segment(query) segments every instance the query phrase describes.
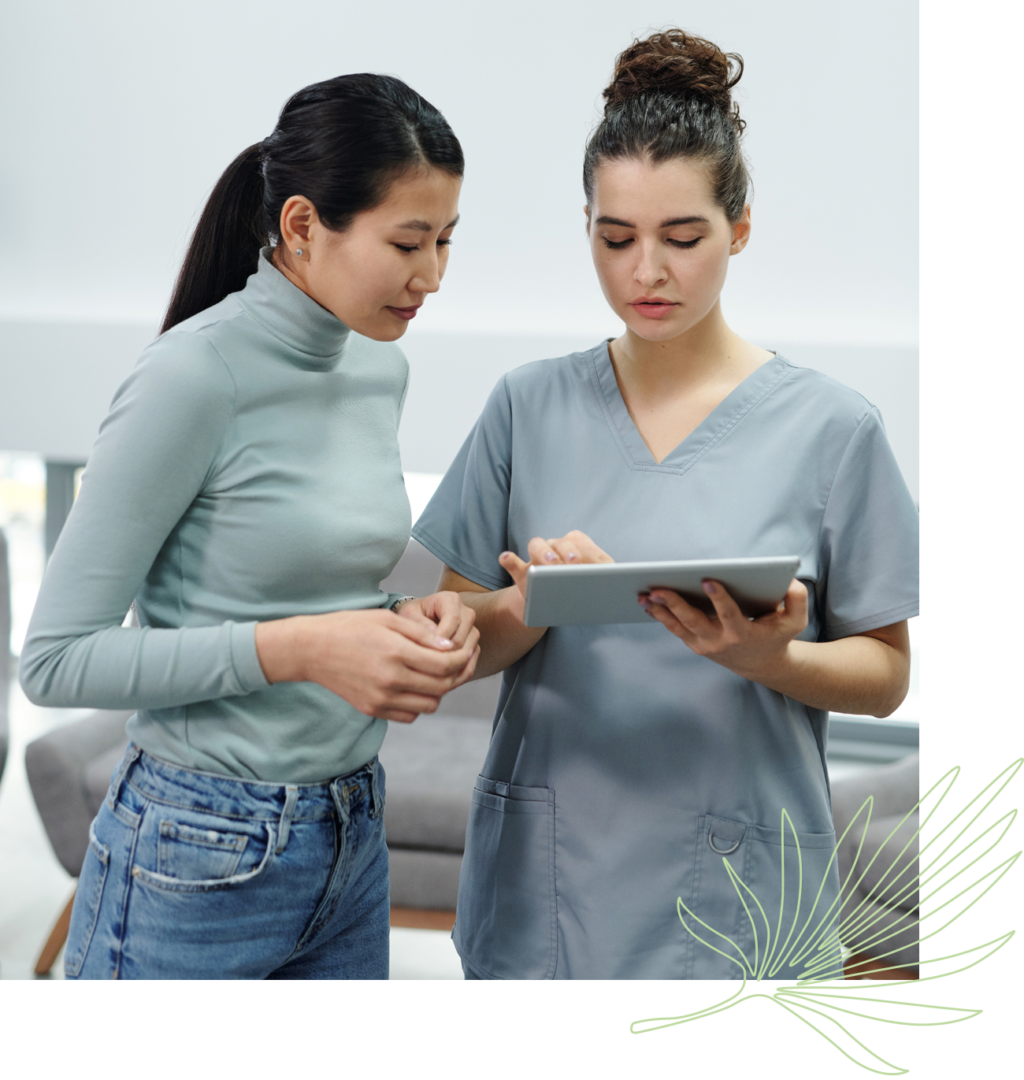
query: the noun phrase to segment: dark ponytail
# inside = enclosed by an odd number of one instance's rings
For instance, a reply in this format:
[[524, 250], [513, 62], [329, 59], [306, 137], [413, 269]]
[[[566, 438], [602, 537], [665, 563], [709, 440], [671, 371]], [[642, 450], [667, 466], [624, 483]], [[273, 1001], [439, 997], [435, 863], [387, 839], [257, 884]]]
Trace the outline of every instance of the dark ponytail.
[[276, 241], [281, 209], [289, 197], [300, 194], [314, 203], [321, 221], [331, 230], [344, 231], [356, 215], [381, 204], [395, 178], [420, 166], [433, 166], [461, 178], [465, 165], [460, 143], [438, 110], [396, 77], [355, 73], [308, 86], [289, 98], [270, 137], [244, 151], [229, 166], [213, 190], [196, 227], [176, 283], [161, 333], [244, 287], [245, 281], [257, 268], [260, 248]]

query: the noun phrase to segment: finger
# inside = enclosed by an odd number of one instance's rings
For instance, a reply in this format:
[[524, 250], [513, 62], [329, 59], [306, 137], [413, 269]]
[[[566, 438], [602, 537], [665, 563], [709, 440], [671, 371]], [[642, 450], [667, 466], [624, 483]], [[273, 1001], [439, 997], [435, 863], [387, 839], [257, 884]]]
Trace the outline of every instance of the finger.
[[377, 718], [393, 722], [406, 723], [411, 723], [415, 721], [420, 714], [398, 710], [383, 710], [377, 714]]
[[533, 565], [557, 565], [561, 560], [554, 548], [556, 541], [535, 537], [528, 543], [528, 551]]
[[550, 547], [564, 563], [568, 564], [585, 562], [582, 551], [572, 539], [568, 536], [560, 539], [549, 541]]
[[648, 596], [653, 612], [659, 608], [666, 609], [690, 635], [707, 635], [713, 631], [710, 619], [702, 611], [691, 605], [679, 594], [670, 590], [653, 590]]
[[510, 575], [515, 583], [521, 590], [525, 588], [526, 573], [530, 564], [524, 561], [511, 551], [505, 551], [499, 557], [499, 563]]
[[[432, 648], [425, 648], [407, 641], [399, 651], [397, 658], [409, 671], [435, 679], [447, 680], [459, 673], [468, 661], [476, 642], [472, 646], [442, 651]], [[446, 692], [450, 687], [446, 685], [441, 692]]]
[[793, 579], [784, 599], [784, 609], [786, 616], [804, 628], [808, 622], [808, 591], [805, 585], [797, 579]]
[[703, 590], [710, 598], [719, 619], [724, 626], [734, 627], [742, 623], [749, 621], [723, 585], [719, 582], [705, 579], [702, 583]]
[[435, 650], [446, 650], [452, 648], [452, 641], [438, 632], [438, 627], [432, 619], [414, 617], [415, 612], [410, 612], [409, 615], [393, 614], [387, 625], [389, 629], [395, 630], [411, 642]]
[[480, 656], [480, 650], [478, 646], [474, 651], [469, 661], [463, 670], [456, 678], [452, 690], [468, 682], [473, 678]]
[[436, 593], [424, 598], [422, 602], [424, 612], [435, 621], [439, 638], [451, 641], [456, 648], [463, 643], [468, 629], [461, 632], [461, 641], [459, 635], [464, 620], [463, 613], [467, 610], [455, 592], [446, 591]]
[[614, 563], [612, 557], [605, 552], [586, 534], [578, 530], [574, 530], [566, 534], [562, 540], [571, 544], [579, 554], [581, 561], [589, 563]]

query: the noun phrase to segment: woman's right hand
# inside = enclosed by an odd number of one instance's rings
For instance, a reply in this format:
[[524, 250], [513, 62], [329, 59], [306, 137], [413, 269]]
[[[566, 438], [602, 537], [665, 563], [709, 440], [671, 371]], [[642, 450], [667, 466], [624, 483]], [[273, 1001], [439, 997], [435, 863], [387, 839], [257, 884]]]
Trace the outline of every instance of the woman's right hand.
[[256, 624], [257, 657], [269, 682], [312, 681], [324, 686], [367, 715], [400, 722], [412, 722], [421, 713], [434, 713], [443, 695], [472, 678], [479, 654], [478, 635], [472, 631], [460, 647], [439, 637], [437, 626], [403, 617], [388, 610], [366, 609], [291, 618]]
[[613, 559], [596, 544], [590, 537], [578, 530], [574, 530], [557, 539], [533, 538], [528, 544], [529, 563], [512, 552], [504, 552], [499, 558], [500, 564], [510, 575], [524, 598], [526, 587], [526, 573], [530, 566], [573, 565], [584, 563], [613, 563]]

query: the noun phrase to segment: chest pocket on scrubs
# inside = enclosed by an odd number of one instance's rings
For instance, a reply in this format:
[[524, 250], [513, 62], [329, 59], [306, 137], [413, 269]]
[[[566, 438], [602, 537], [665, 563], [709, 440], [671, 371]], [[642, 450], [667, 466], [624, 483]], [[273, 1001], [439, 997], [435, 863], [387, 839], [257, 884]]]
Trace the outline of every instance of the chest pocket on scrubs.
[[835, 902], [839, 889], [834, 833], [798, 832], [799, 850], [788, 826], [784, 838], [779, 828], [772, 828], [705, 814], [697, 819], [697, 838], [691, 911], [705, 926], [681, 911], [687, 926], [706, 944], [690, 938], [689, 978], [743, 978], [795, 979], [805, 974], [840, 976], [841, 960], [838, 944], [832, 935], [838, 906]]
[[554, 790], [543, 787], [526, 787], [493, 781], [480, 776], [472, 795], [462, 870], [459, 883], [457, 917], [454, 938], [461, 956], [471, 967], [493, 978], [553, 978], [556, 955], [556, 911], [554, 881]]

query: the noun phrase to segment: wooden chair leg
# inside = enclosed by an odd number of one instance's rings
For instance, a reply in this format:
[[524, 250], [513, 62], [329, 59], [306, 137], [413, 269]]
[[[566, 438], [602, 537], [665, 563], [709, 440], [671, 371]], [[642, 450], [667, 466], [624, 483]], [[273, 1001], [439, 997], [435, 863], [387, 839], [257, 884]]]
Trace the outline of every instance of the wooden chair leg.
[[845, 979], [852, 979], [894, 980], [899, 981], [919, 979], [919, 968], [904, 968], [894, 967], [886, 960], [878, 960], [865, 953], [850, 955], [845, 964]]
[[404, 908], [406, 907], [390, 907], [390, 926], [398, 927], [452, 931], [455, 920], [455, 912], [446, 910]]
[[67, 939], [73, 903], [77, 887], [59, 916], [40, 954], [34, 969], [35, 974], [40, 976], [49, 974], [57, 958]]

